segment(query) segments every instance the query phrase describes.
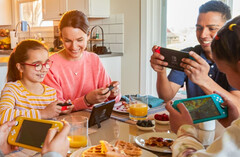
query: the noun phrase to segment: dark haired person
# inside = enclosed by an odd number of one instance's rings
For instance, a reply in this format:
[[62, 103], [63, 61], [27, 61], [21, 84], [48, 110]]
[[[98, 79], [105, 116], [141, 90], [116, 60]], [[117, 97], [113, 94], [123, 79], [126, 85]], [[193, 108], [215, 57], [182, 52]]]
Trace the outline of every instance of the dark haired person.
[[[184, 72], [179, 71], [175, 70], [171, 70], [170, 74], [167, 77], [166, 70], [163, 65], [167, 66], [167, 62], [163, 61], [164, 57], [161, 54], [155, 53], [151, 56], [151, 65], [153, 69], [157, 72], [157, 90], [159, 97], [167, 101], [171, 100], [176, 94], [181, 87], [186, 83], [187, 96], [188, 98], [193, 97], [204, 95], [212, 94], [216, 90], [224, 94], [235, 103], [240, 111], [240, 91], [235, 89], [229, 85], [225, 74], [219, 71], [217, 67], [212, 58], [211, 43], [215, 34], [223, 26], [225, 22], [231, 18], [230, 10], [227, 5], [220, 1], [209, 1], [202, 5], [199, 9], [199, 13], [196, 26], [196, 34], [198, 41], [200, 45], [183, 50], [188, 52], [195, 60], [190, 59], [186, 58], [183, 59], [181, 65], [184, 69]], [[157, 47], [158, 46], [154, 46], [152, 50], [154, 52]]]
[[[240, 131], [240, 120], [239, 113], [237, 109], [236, 104], [233, 103], [230, 98], [219, 92], [214, 92], [220, 94], [224, 101], [223, 105], [228, 107], [228, 117], [218, 121], [226, 128], [222, 136], [218, 138], [205, 150], [203, 146], [199, 141], [198, 137], [198, 132], [192, 124], [192, 120], [190, 115], [188, 111], [183, 104], [178, 104], [179, 112], [176, 110], [168, 103], [166, 107], [170, 114], [170, 122], [171, 128], [176, 134], [177, 132], [178, 137], [172, 146], [173, 153], [173, 157], [179, 156], [184, 157], [190, 156], [199, 157], [208, 157], [212, 156], [217, 157], [236, 157], [240, 156], [240, 139], [239, 135]], [[213, 40], [211, 45], [213, 53], [213, 59], [221, 72], [225, 73], [228, 80], [231, 85], [236, 88], [240, 89], [240, 29], [240, 15], [231, 21], [226, 24], [217, 34]]]
[[[115, 99], [116, 101], [120, 101], [120, 96], [119, 81], [114, 81], [112, 82], [109, 76], [105, 70], [99, 58], [95, 53], [91, 53], [86, 51], [87, 46], [87, 42], [89, 38], [89, 25], [88, 20], [85, 14], [80, 11], [72, 10], [65, 13], [61, 19], [59, 25], [60, 32], [60, 36], [64, 46], [64, 49], [50, 57], [53, 62], [52, 66], [50, 70], [44, 80], [44, 83], [56, 89], [58, 99], [64, 101], [71, 100], [75, 111], [87, 108], [94, 104], [103, 102], [109, 99]], [[109, 93], [108, 90], [110, 89], [106, 88], [110, 85], [113, 85], [114, 87]]]

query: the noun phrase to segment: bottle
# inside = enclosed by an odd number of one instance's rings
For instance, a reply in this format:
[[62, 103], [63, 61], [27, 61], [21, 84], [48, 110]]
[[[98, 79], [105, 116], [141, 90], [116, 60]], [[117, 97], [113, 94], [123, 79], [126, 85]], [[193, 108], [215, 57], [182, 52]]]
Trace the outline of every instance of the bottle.
[[99, 33], [97, 28], [96, 33], [96, 39], [99, 39]]

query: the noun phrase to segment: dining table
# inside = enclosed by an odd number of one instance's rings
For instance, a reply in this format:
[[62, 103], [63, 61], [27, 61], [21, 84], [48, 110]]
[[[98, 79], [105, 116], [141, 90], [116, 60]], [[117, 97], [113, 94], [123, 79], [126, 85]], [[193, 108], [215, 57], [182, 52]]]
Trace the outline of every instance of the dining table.
[[[117, 140], [121, 140], [132, 143], [137, 146], [136, 142], [135, 140], [140, 136], [145, 134], [158, 133], [163, 133], [174, 134], [171, 130], [169, 124], [159, 124], [155, 123], [155, 128], [149, 131], [145, 131], [141, 130], [133, 123], [129, 123], [121, 121], [118, 120], [113, 118], [109, 118], [101, 123], [101, 127], [99, 128], [95, 125], [89, 128], [88, 129], [88, 147], [91, 146], [98, 145], [100, 140], [104, 140], [114, 145], [114, 144]], [[216, 122], [216, 126], [215, 130], [209, 131], [202, 130], [196, 125], [197, 128], [199, 132], [199, 136], [200, 140], [206, 147], [212, 143], [214, 139], [215, 139], [223, 133], [224, 129], [224, 128], [217, 120]], [[8, 157], [28, 157], [30, 156], [39, 157], [42, 155], [38, 152], [23, 148], [19, 150], [11, 153], [5, 156]], [[80, 115], [88, 117], [90, 116], [90, 112], [85, 110], [74, 112], [73, 113], [66, 115], [62, 115], [57, 118], [58, 120], [63, 119], [69, 116], [75, 116]], [[142, 150], [146, 152], [150, 152], [156, 156], [163, 157], [168, 157], [172, 156], [172, 154], [168, 152], [169, 153], [164, 152], [152, 151], [141, 146], [139, 147], [143, 149]], [[159, 112], [156, 112], [159, 114], [166, 113], [168, 112], [164, 109]], [[78, 149], [76, 149], [72, 151], [78, 151]], [[68, 154], [69, 157], [72, 154]]]

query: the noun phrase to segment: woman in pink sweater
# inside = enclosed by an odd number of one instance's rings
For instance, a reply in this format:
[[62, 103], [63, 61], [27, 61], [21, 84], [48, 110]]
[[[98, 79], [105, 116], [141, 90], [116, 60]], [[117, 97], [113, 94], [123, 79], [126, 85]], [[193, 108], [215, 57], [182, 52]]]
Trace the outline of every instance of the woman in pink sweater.
[[[72, 10], [65, 13], [61, 19], [59, 24], [60, 34], [64, 47], [64, 49], [50, 57], [53, 62], [52, 66], [44, 80], [44, 83], [56, 89], [58, 99], [64, 101], [71, 100], [74, 106], [74, 110], [79, 110], [87, 108], [94, 104], [103, 102], [112, 99], [119, 101], [121, 96], [120, 94], [119, 83], [117, 80], [112, 82], [109, 76], [106, 72], [99, 58], [96, 54], [85, 51], [87, 46], [87, 42], [89, 38], [89, 25], [88, 20], [85, 14], [81, 12], [76, 10]], [[112, 85], [115, 87], [109, 92], [108, 85]]]

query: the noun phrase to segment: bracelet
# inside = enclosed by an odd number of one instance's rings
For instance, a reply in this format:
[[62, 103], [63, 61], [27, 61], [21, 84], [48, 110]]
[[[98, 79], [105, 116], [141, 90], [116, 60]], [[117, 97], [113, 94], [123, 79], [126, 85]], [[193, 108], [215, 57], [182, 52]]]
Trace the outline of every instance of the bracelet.
[[86, 97], [87, 93], [84, 97], [84, 100], [87, 106], [89, 107], [93, 105], [94, 104], [89, 103]]

